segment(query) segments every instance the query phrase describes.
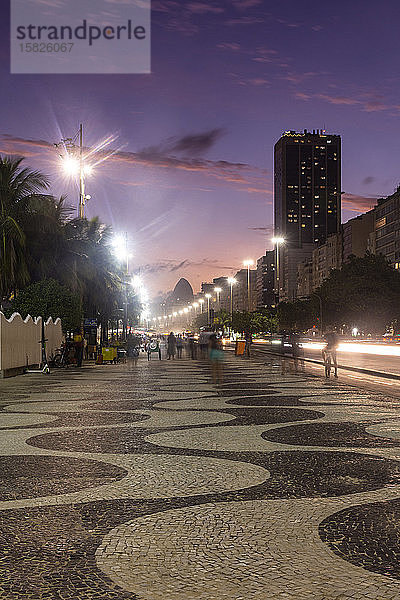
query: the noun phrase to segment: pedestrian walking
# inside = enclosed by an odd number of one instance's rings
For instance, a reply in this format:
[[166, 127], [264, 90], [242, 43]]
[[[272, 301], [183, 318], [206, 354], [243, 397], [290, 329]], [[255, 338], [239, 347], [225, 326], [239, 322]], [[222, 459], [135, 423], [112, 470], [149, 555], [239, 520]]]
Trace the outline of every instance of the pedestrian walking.
[[187, 349], [188, 347], [188, 353], [189, 357], [193, 360], [197, 359], [197, 344], [195, 339], [193, 335], [189, 335], [191, 336], [188, 339], [188, 344]]
[[213, 383], [222, 383], [223, 381], [222, 365], [223, 359], [223, 351], [221, 339], [217, 337], [218, 336], [214, 333], [209, 336], [209, 357], [211, 364]]
[[209, 340], [209, 336], [203, 331], [202, 331], [199, 336], [198, 343], [200, 350], [200, 358], [205, 359], [207, 355], [207, 351]]
[[138, 362], [139, 356], [139, 349], [138, 347], [128, 346], [127, 355], [128, 365], [129, 363], [130, 368], [136, 367]]
[[176, 337], [177, 359], [178, 358], [182, 358], [183, 345], [183, 340], [180, 334]]
[[177, 341], [175, 336], [173, 332], [170, 332], [167, 339], [167, 360], [170, 360], [171, 357], [174, 360], [176, 352], [177, 346]]
[[292, 356], [294, 360], [294, 364], [295, 372], [298, 372], [299, 368], [300, 363], [300, 369], [304, 372], [304, 360], [301, 359], [302, 355], [302, 348], [300, 345], [300, 335], [296, 332], [292, 332], [289, 336], [289, 343], [292, 349]]
[[250, 352], [252, 341], [252, 333], [251, 335], [250, 331], [246, 331], [245, 334], [245, 356], [248, 358], [250, 358]]
[[84, 346], [83, 337], [82, 333], [80, 329], [76, 329], [74, 334], [75, 358], [77, 367], [81, 367], [83, 358]]

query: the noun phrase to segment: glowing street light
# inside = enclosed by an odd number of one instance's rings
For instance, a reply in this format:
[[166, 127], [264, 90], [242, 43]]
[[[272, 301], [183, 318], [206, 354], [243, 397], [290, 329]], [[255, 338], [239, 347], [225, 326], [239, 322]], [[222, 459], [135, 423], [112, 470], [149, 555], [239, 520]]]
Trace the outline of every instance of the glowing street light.
[[207, 300], [207, 323], [209, 323], [210, 319], [210, 298], [212, 297], [211, 294], [207, 293], [206, 292], [205, 297]]
[[77, 175], [79, 172], [79, 162], [76, 158], [67, 155], [64, 159], [62, 165], [65, 174], [72, 176], [73, 175]]
[[[79, 176], [79, 193], [78, 216], [80, 219], [84, 219], [84, 209], [86, 201], [90, 199], [90, 195], [86, 195], [85, 190], [85, 175], [90, 175], [93, 169], [91, 165], [85, 162], [83, 152], [83, 124], [80, 124], [79, 130], [73, 138], [63, 138], [60, 143], [54, 144], [57, 148], [62, 149], [63, 166], [64, 170], [68, 175], [75, 176]], [[79, 145], [76, 144], [79, 137]]]
[[201, 313], [203, 313], [203, 311], [204, 299], [199, 299], [199, 301], [198, 301], [201, 307]]
[[220, 309], [220, 295], [222, 291], [222, 288], [220, 287], [215, 287], [214, 289], [214, 293], [215, 291], [217, 295], [218, 309], [219, 311]]
[[276, 262], [275, 267], [276, 265], [275, 282], [275, 292], [277, 300], [279, 304], [280, 284], [280, 266], [279, 262], [280, 254], [279, 249], [281, 245], [285, 243], [285, 238], [278, 236], [272, 238], [271, 242], [275, 245], [276, 253]]
[[195, 310], [195, 315], [197, 312], [197, 308], [199, 307], [199, 303], [198, 302], [194, 302], [192, 305]]
[[[125, 262], [125, 272], [127, 276], [129, 272], [129, 258], [132, 256], [128, 249], [128, 233], [123, 234], [115, 235], [112, 241], [112, 245], [114, 249], [113, 253], [117, 259], [121, 262]], [[131, 282], [135, 281], [134, 285], [139, 288], [142, 284], [139, 284], [139, 279], [136, 275]]]
[[248, 268], [247, 269], [247, 296], [248, 310], [250, 313], [251, 307], [251, 300], [250, 279], [250, 266], [254, 266], [254, 262], [252, 259], [248, 259], [243, 261], [243, 265]]

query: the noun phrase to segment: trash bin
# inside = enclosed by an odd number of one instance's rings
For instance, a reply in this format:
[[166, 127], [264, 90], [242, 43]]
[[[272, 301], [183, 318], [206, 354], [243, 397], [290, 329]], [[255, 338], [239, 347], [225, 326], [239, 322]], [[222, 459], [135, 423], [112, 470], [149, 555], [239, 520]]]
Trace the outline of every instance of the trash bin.
[[244, 341], [246, 340], [238, 340], [236, 341], [235, 350], [235, 355], [237, 356], [244, 355], [246, 342]]
[[102, 350], [103, 362], [108, 361], [113, 362], [111, 361], [116, 361], [117, 357], [117, 348], [115, 347], [103, 347]]

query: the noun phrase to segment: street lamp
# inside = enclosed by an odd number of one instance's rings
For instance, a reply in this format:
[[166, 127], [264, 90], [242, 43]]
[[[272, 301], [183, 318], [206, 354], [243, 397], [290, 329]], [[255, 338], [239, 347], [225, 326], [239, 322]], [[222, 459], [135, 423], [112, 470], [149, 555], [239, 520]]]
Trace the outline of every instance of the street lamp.
[[[118, 260], [125, 263], [125, 272], [127, 276], [129, 272], [129, 259], [131, 255], [128, 248], [128, 234], [126, 231], [124, 234], [116, 235], [112, 240], [112, 244], [114, 248], [114, 254]], [[142, 285], [138, 276], [135, 276], [133, 279], [135, 287], [139, 287]]]
[[198, 302], [194, 302], [192, 305], [195, 310], [195, 314], [197, 314], [197, 308], [199, 307], [199, 303]]
[[207, 293], [206, 295], [205, 293], [205, 298], [207, 298], [207, 325], [210, 321], [210, 298], [212, 297], [211, 294]]
[[222, 291], [222, 288], [220, 287], [215, 287], [214, 290], [216, 292], [217, 296], [218, 310], [220, 310], [220, 295]]
[[229, 277], [228, 276], [227, 281], [230, 286], [230, 306], [231, 318], [232, 320], [233, 312], [233, 286], [236, 282], [236, 279], [233, 277]]
[[277, 299], [277, 300], [279, 304], [280, 286], [280, 276], [279, 251], [280, 245], [285, 243], [285, 239], [282, 237], [277, 236], [272, 238], [272, 243], [275, 244], [276, 254], [276, 265], [275, 263], [276, 268], [275, 281], [276, 283], [275, 288], [275, 292]]
[[251, 300], [250, 279], [250, 266], [254, 266], [254, 262], [251, 258], [247, 260], [243, 261], [243, 265], [248, 268], [247, 269], [247, 294], [248, 312], [250, 312], [251, 306]]
[[[90, 175], [93, 169], [91, 165], [85, 162], [85, 158], [83, 154], [83, 124], [80, 124], [79, 130], [73, 138], [63, 138], [60, 143], [54, 144], [56, 148], [60, 148], [64, 151], [61, 155], [64, 161], [63, 165], [66, 172], [70, 175], [79, 175], [79, 194], [78, 217], [81, 219], [85, 218], [84, 211], [86, 200], [90, 200], [90, 195], [85, 194], [85, 175]], [[76, 144], [79, 138], [79, 145]]]
[[199, 299], [199, 301], [198, 301], [201, 307], [201, 313], [203, 313], [203, 311], [204, 299]]

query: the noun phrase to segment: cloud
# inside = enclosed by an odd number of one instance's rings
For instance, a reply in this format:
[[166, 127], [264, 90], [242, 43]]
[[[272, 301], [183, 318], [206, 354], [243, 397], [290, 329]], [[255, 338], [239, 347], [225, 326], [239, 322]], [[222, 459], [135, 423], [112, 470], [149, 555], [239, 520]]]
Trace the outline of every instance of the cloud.
[[241, 47], [239, 43], [231, 42], [224, 42], [217, 44], [217, 46], [215, 47], [225, 50], [229, 50], [236, 51], [240, 50]]
[[228, 74], [233, 80], [236, 85], [244, 86], [250, 86], [261, 87], [265, 86], [270, 85], [270, 81], [268, 79], [261, 77], [247, 78], [243, 76], [232, 72]]
[[370, 112], [383, 111], [394, 107], [385, 104], [379, 101], [370, 101], [365, 104], [364, 109], [366, 112]]
[[286, 74], [287, 75], [281, 77], [281, 78], [297, 85], [307, 80], [308, 79], [318, 76], [324, 75], [327, 73], [316, 72], [312, 72], [296, 73], [290, 72]]
[[252, 25], [257, 24], [264, 23], [264, 19], [260, 17], [241, 16], [243, 17], [240, 17], [229, 19], [225, 21], [225, 25], [231, 26], [240, 25]]
[[140, 266], [140, 273], [153, 274], [164, 272], [168, 272], [172, 273], [184, 269], [195, 267], [211, 267], [216, 269], [227, 270], [227, 269], [232, 270], [236, 268], [233, 266], [227, 266], [219, 264], [219, 261], [215, 259], [204, 258], [199, 261], [195, 261], [188, 259], [181, 260], [173, 259], [168, 259], [162, 260], [152, 263], [145, 264]]
[[220, 128], [215, 128], [205, 132], [193, 134], [189, 134], [179, 138], [171, 140], [170, 147], [170, 152], [175, 152], [182, 153], [185, 155], [196, 155], [208, 151], [225, 133], [224, 129]]
[[357, 105], [361, 104], [361, 101], [357, 99], [351, 97], [341, 96], [332, 96], [325, 94], [318, 94], [314, 96], [319, 99], [324, 100], [332, 104], [343, 105]]
[[375, 206], [378, 197], [372, 197], [364, 196], [348, 193], [342, 193], [342, 208], [349, 211], [358, 213], [365, 212], [369, 210]]
[[211, 5], [209, 2], [205, 3], [206, 2], [190, 2], [185, 4], [185, 10], [195, 14], [208, 14], [206, 13], [219, 14], [224, 12], [224, 8]]
[[258, 231], [268, 233], [272, 232], [274, 228], [272, 224], [267, 226], [262, 227], [260, 226], [251, 227], [247, 228], [253, 231]]
[[[101, 164], [139, 167], [146, 168], [169, 169], [181, 172], [188, 172], [213, 178], [225, 183], [235, 185], [245, 192], [263, 194], [269, 193], [266, 183], [267, 171], [244, 163], [234, 163], [222, 160], [214, 161], [188, 156], [179, 157], [170, 154], [171, 147], [195, 154], [199, 152], [201, 148], [205, 149], [210, 148], [218, 137], [223, 134], [223, 129], [214, 129], [200, 134], [191, 134], [177, 138], [171, 138], [158, 146], [150, 148], [137, 152], [118, 150], [113, 151], [99, 150], [92, 156], [95, 160], [94, 165]], [[0, 135], [0, 153], [32, 156], [49, 161], [54, 161], [55, 153], [54, 145], [44, 140], [27, 139], [8, 135]]]
[[233, 0], [233, 4], [236, 9], [241, 10], [245, 10], [258, 6], [262, 4], [263, 0]]
[[369, 185], [375, 181], [375, 177], [371, 176], [368, 176], [364, 178], [362, 182], [363, 185]]
[[[300, 92], [296, 92], [295, 97], [301, 100], [308, 101], [312, 99], [322, 100], [334, 105], [355, 106], [359, 106], [364, 112], [377, 112], [393, 110], [397, 111], [392, 116], [398, 116], [399, 105], [386, 104], [378, 99], [370, 99], [372, 94], [359, 93], [358, 96], [322, 94], [318, 93], [319, 94]], [[285, 79], [289, 79], [289, 77], [285, 77]], [[331, 85], [330, 87], [335, 87]]]

